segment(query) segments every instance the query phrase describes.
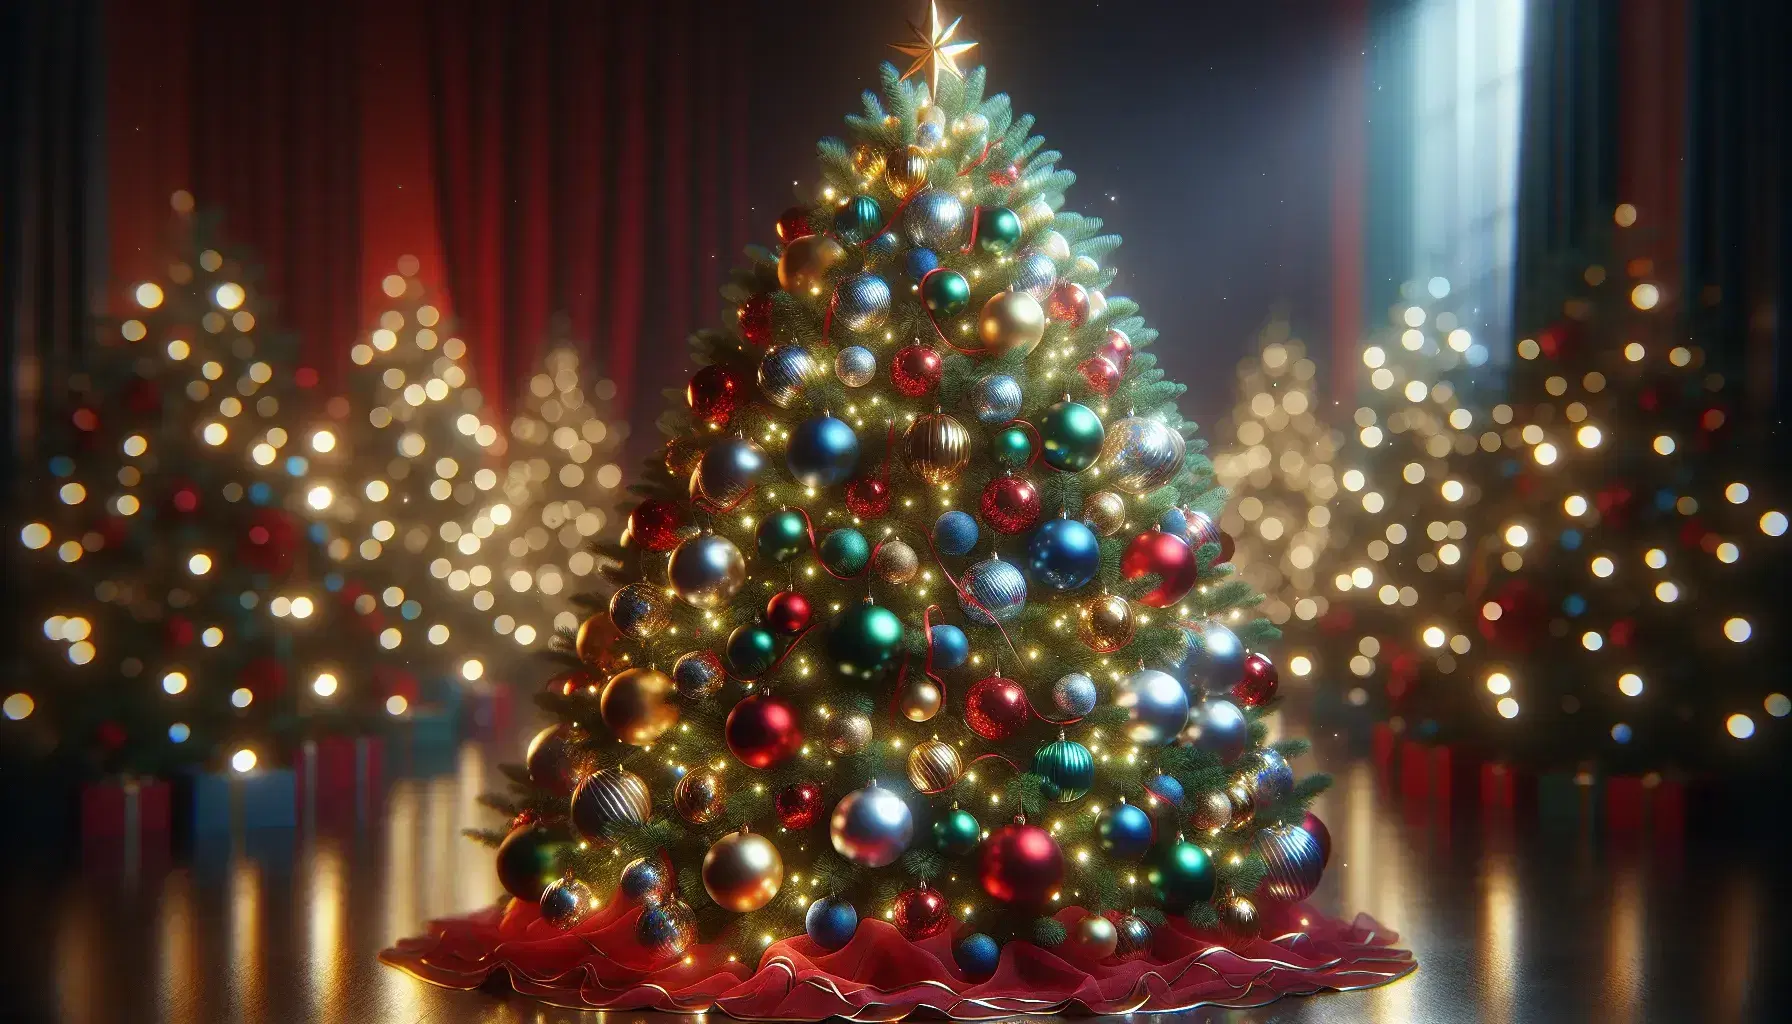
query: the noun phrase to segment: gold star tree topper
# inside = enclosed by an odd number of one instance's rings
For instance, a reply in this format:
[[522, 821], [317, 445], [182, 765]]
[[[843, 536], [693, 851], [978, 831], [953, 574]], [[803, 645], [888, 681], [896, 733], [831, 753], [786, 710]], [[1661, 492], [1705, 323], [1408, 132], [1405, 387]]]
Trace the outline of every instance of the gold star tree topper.
[[957, 18], [942, 28], [942, 20], [937, 0], [930, 0], [930, 25], [927, 31], [910, 21], [910, 25], [915, 37], [913, 42], [889, 44], [900, 52], [916, 59], [901, 78], [906, 80], [925, 68], [929, 71], [931, 96], [937, 98], [939, 76], [942, 69], [961, 79], [962, 74], [956, 63], [956, 58], [977, 45], [975, 41], [952, 42], [952, 38], [963, 18]]

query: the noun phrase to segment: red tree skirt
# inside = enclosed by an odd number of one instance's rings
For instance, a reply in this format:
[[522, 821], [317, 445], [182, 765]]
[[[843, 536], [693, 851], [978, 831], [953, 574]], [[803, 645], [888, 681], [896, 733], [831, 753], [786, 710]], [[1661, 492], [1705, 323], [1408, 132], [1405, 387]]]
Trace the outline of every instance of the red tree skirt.
[[[771, 944], [756, 974], [717, 946], [699, 946], [668, 966], [646, 959], [633, 937], [639, 910], [613, 902], [574, 929], [563, 933], [542, 921], [535, 906], [512, 900], [508, 910], [494, 908], [431, 923], [428, 934], [408, 939], [381, 953], [381, 960], [431, 984], [472, 990], [502, 972], [517, 992], [557, 1005], [575, 1008], [695, 1012], [714, 1009], [745, 1020], [815, 1021], [834, 1015], [860, 1021], [893, 1021], [922, 1009], [962, 1020], [1077, 1010], [1102, 1013], [1258, 1006], [1284, 996], [1368, 988], [1403, 977], [1418, 966], [1409, 951], [1393, 947], [1397, 937], [1363, 914], [1348, 923], [1328, 918], [1305, 905], [1262, 908], [1265, 937], [1222, 944], [1178, 920], [1157, 929], [1152, 955], [1130, 962], [1083, 965], [1022, 940], [1005, 946], [995, 976], [981, 982], [968, 981], [954, 965], [947, 933], [912, 943], [882, 920], [865, 920], [848, 946], [829, 954], [803, 935]], [[1072, 907], [1057, 916], [1069, 923], [1084, 913]]]

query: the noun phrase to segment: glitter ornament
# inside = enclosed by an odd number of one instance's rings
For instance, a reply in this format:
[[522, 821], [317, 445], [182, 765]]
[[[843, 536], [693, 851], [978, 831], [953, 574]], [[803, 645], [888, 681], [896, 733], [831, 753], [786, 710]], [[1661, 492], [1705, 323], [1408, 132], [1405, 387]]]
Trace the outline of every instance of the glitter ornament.
[[1295, 781], [1293, 771], [1285, 757], [1272, 747], [1262, 747], [1254, 752], [1246, 766], [1243, 779], [1258, 806], [1272, 806], [1292, 796]]
[[1199, 793], [1193, 800], [1189, 817], [1189, 827], [1199, 834], [1214, 835], [1226, 829], [1231, 824], [1232, 808], [1231, 800], [1222, 788]]
[[1031, 353], [1043, 338], [1046, 318], [1038, 300], [1025, 291], [1002, 291], [987, 300], [979, 315], [978, 336], [982, 354], [988, 356], [1003, 356], [1017, 352], [1023, 357]]
[[1094, 759], [1088, 748], [1079, 743], [1065, 739], [1061, 735], [1059, 739], [1041, 746], [1033, 755], [1031, 772], [1041, 778], [1041, 793], [1046, 799], [1060, 803], [1072, 802], [1086, 795], [1094, 783], [1095, 771]]
[[1095, 578], [1100, 568], [1099, 540], [1088, 526], [1076, 520], [1060, 518], [1041, 524], [1029, 538], [1027, 550], [1027, 569], [1032, 580], [1050, 589], [1064, 591], [1080, 588]]
[[[910, 279], [919, 284], [933, 271], [940, 267], [939, 257], [932, 250], [924, 248], [911, 248], [904, 261], [905, 271]], [[968, 296], [968, 282], [965, 288]]]
[[718, 839], [706, 853], [701, 866], [701, 876], [706, 891], [718, 905], [737, 913], [748, 913], [762, 908], [776, 896], [782, 884], [784, 873], [782, 858], [775, 845], [763, 836], [743, 830]]
[[855, 333], [873, 332], [882, 328], [888, 320], [891, 302], [891, 292], [887, 283], [875, 274], [862, 272], [848, 276], [837, 286], [835, 302], [835, 322], [848, 331]]
[[780, 790], [775, 799], [775, 810], [781, 825], [787, 829], [798, 830], [812, 826], [821, 816], [824, 808], [822, 787], [812, 782], [792, 783]]
[[1224, 764], [1229, 765], [1240, 757], [1249, 743], [1249, 723], [1237, 706], [1226, 700], [1210, 699], [1195, 707], [1187, 719], [1187, 724], [1182, 733], [1182, 739], [1190, 745], [1213, 754]]
[[746, 383], [732, 369], [718, 364], [712, 364], [698, 370], [687, 383], [686, 394], [687, 404], [695, 421], [714, 427], [725, 427], [735, 412], [746, 399]]
[[786, 292], [802, 297], [816, 297], [827, 293], [830, 273], [846, 258], [846, 252], [839, 242], [825, 234], [810, 234], [786, 243], [778, 262], [778, 278], [780, 285]]
[[901, 215], [902, 231], [909, 244], [937, 249], [958, 249], [963, 240], [966, 216], [963, 204], [955, 195], [942, 189], [923, 188], [907, 202]]
[[1279, 674], [1273, 663], [1262, 652], [1253, 652], [1246, 657], [1241, 680], [1232, 690], [1231, 695], [1234, 701], [1244, 707], [1256, 707], [1264, 705], [1275, 697], [1279, 686]]
[[656, 905], [673, 896], [674, 882], [669, 863], [656, 856], [635, 858], [622, 869], [618, 884], [619, 891], [625, 900], [635, 904]]
[[1054, 683], [1052, 693], [1053, 705], [1061, 720], [1072, 720], [1084, 718], [1094, 709], [1098, 700], [1098, 689], [1092, 678], [1080, 672], [1072, 672], [1061, 677]]
[[872, 568], [884, 582], [896, 585], [911, 583], [919, 575], [919, 559], [915, 550], [904, 541], [891, 539], [885, 541], [874, 549], [872, 560]]
[[830, 841], [836, 852], [850, 862], [863, 867], [884, 867], [895, 862], [908, 847], [913, 837], [914, 824], [912, 814], [904, 801], [894, 793], [874, 784], [847, 794], [836, 806], [830, 820]]
[[668, 552], [677, 546], [688, 521], [682, 507], [672, 502], [658, 499], [647, 499], [630, 512], [627, 527], [637, 543], [652, 552]]
[[1115, 394], [1122, 381], [1122, 372], [1108, 360], [1100, 356], [1091, 356], [1079, 363], [1077, 369], [1092, 393], [1107, 399]]
[[777, 640], [769, 630], [757, 625], [744, 624], [735, 628], [729, 635], [725, 650], [725, 662], [729, 673], [742, 680], [756, 679], [771, 668], [777, 657]]
[[779, 563], [786, 562], [808, 550], [809, 546], [808, 529], [802, 516], [793, 510], [780, 510], [770, 514], [762, 520], [755, 533], [756, 547], [760, 558]]
[[1097, 914], [1089, 914], [1071, 925], [1061, 949], [1063, 953], [1074, 959], [1088, 963], [1095, 963], [1106, 959], [1116, 952], [1118, 941], [1118, 932], [1113, 922]]
[[724, 728], [724, 738], [732, 754], [745, 765], [762, 770], [774, 767], [796, 755], [803, 744], [796, 711], [786, 702], [763, 693], [756, 693], [743, 698], [728, 714]]
[[1146, 779], [1143, 785], [1145, 790], [1164, 805], [1174, 808], [1180, 808], [1184, 801], [1185, 792], [1181, 783], [1173, 776], [1160, 772]]
[[1309, 898], [1322, 878], [1326, 858], [1318, 839], [1310, 832], [1297, 825], [1270, 825], [1256, 832], [1254, 848], [1265, 864], [1266, 871], [1258, 887], [1258, 893], [1276, 901], [1291, 903]]
[[756, 482], [765, 465], [765, 453], [759, 446], [743, 438], [733, 437], [715, 441], [703, 454], [690, 480], [690, 495], [693, 501], [701, 500], [719, 508], [729, 508], [741, 501]]
[[938, 712], [942, 704], [943, 696], [939, 688], [933, 681], [922, 675], [911, 675], [905, 680], [897, 697], [897, 709], [908, 721], [923, 722], [931, 720]]
[[1015, 734], [1027, 724], [1033, 716], [1024, 688], [1015, 681], [996, 674], [985, 678], [972, 685], [965, 697], [964, 720], [971, 731], [988, 740], [1004, 740]]
[[1063, 282], [1054, 287], [1046, 302], [1046, 314], [1053, 322], [1066, 324], [1074, 329], [1083, 325], [1090, 315], [1090, 301], [1088, 292], [1080, 285], [1073, 282]]
[[799, 238], [813, 233], [808, 217], [808, 211], [802, 207], [789, 207], [779, 216], [775, 226], [777, 236], [780, 242], [787, 244]]
[[893, 909], [892, 921], [902, 936], [912, 941], [918, 941], [943, 931], [952, 922], [944, 895], [923, 882], [919, 886], [902, 892], [897, 896]]
[[1134, 743], [1151, 746], [1164, 746], [1175, 740], [1189, 717], [1189, 703], [1187, 695], [1178, 681], [1166, 673], [1151, 669], [1141, 669], [1128, 676], [1119, 686], [1115, 704], [1127, 712], [1125, 732]]
[[675, 813], [685, 821], [695, 824], [706, 824], [719, 816], [724, 806], [724, 782], [721, 774], [709, 769], [692, 769], [680, 778], [674, 789], [673, 806]]
[[969, 553], [978, 541], [979, 529], [975, 519], [968, 513], [956, 509], [942, 514], [936, 522], [933, 532], [934, 543], [940, 552], [948, 555], [961, 556]]
[[534, 736], [527, 747], [525, 765], [531, 784], [557, 797], [570, 797], [579, 783], [597, 767], [596, 754], [587, 747], [590, 735], [576, 726], [561, 723], [543, 729]]
[[1027, 593], [1025, 577], [1017, 567], [997, 557], [970, 565], [961, 578], [962, 592], [959, 596], [961, 610], [974, 623], [985, 625], [1011, 621], [1019, 616], [1025, 608]]
[[972, 981], [985, 981], [994, 974], [1000, 964], [1000, 946], [995, 939], [985, 933], [973, 933], [959, 940], [953, 947], [953, 961], [966, 978]]
[[870, 349], [855, 345], [843, 348], [836, 356], [834, 365], [836, 377], [848, 388], [858, 388], [867, 385], [875, 378], [877, 364], [875, 355]]
[[1050, 256], [1037, 250], [1027, 250], [1016, 258], [1012, 279], [1013, 287], [1018, 291], [1025, 292], [1038, 301], [1044, 301], [1049, 295], [1056, 283], [1056, 266]]
[[612, 824], [644, 824], [651, 817], [651, 798], [646, 783], [638, 776], [618, 766], [588, 775], [573, 794], [570, 807], [570, 818], [575, 831], [586, 840], [599, 843], [606, 842], [605, 827]]
[[539, 905], [542, 918], [551, 925], [563, 931], [573, 928], [587, 918], [597, 907], [597, 898], [585, 883], [571, 876], [567, 876], [555, 880], [544, 888]]
[[1107, 431], [1100, 453], [1105, 480], [1122, 491], [1136, 495], [1145, 494], [1169, 483], [1181, 469], [1185, 453], [1185, 442], [1180, 432], [1154, 419], [1134, 415], [1126, 417]]
[[897, 392], [909, 398], [919, 397], [931, 393], [939, 384], [944, 370], [940, 354], [931, 347], [917, 344], [904, 347], [895, 354], [891, 364], [891, 381]]
[[937, 319], [956, 317], [968, 308], [971, 300], [971, 287], [964, 275], [954, 270], [946, 269], [934, 269], [925, 273], [921, 280], [920, 293], [923, 303], [929, 312]]
[[771, 294], [762, 292], [748, 297], [737, 309], [737, 323], [742, 339], [748, 343], [762, 347], [770, 344], [774, 335], [774, 302]]
[[970, 436], [965, 427], [953, 416], [940, 412], [917, 417], [904, 434], [902, 445], [904, 459], [909, 469], [926, 482], [936, 485], [955, 482], [964, 471], [970, 459]]
[[1099, 416], [1087, 406], [1064, 399], [1050, 406], [1040, 419], [1039, 430], [1043, 443], [1042, 459], [1053, 468], [1064, 472], [1078, 473], [1094, 465], [1103, 448], [1105, 429]]
[[889, 510], [891, 499], [888, 483], [881, 477], [861, 476], [848, 483], [845, 496], [845, 503], [849, 512], [862, 519], [874, 519], [882, 516]]
[[1171, 534], [1154, 529], [1134, 537], [1123, 553], [1120, 564], [1123, 579], [1132, 580], [1149, 575], [1159, 576], [1157, 587], [1135, 599], [1149, 607], [1164, 608], [1178, 603], [1193, 589], [1198, 577], [1198, 569], [1193, 552], [1185, 542]]
[[1088, 495], [1084, 500], [1083, 517], [1100, 536], [1111, 536], [1119, 531], [1124, 524], [1126, 509], [1124, 496], [1111, 491], [1099, 491]]
[[860, 449], [858, 438], [850, 425], [835, 416], [825, 414], [803, 420], [791, 433], [787, 444], [786, 463], [791, 476], [806, 487], [830, 487], [844, 482], [851, 477], [858, 464]]
[[1130, 605], [1122, 596], [1103, 592], [1088, 599], [1078, 608], [1078, 636], [1089, 649], [1098, 653], [1112, 653], [1121, 649], [1131, 642], [1136, 628]]
[[774, 632], [788, 636], [798, 634], [811, 624], [813, 617], [813, 608], [807, 597], [793, 590], [779, 591], [769, 599], [764, 617], [766, 625]]
[[1015, 823], [996, 828], [983, 844], [979, 865], [979, 883], [987, 895], [1001, 903], [1032, 907], [1044, 905], [1063, 879], [1063, 855], [1050, 833], [1034, 825]]
[[684, 955], [696, 939], [696, 921], [694, 912], [681, 900], [672, 899], [644, 909], [636, 924], [635, 940], [653, 959], [665, 961]]
[[859, 917], [856, 909], [852, 903], [844, 898], [829, 896], [820, 898], [812, 902], [805, 914], [805, 933], [817, 946], [828, 951], [835, 951], [845, 947], [856, 933]]
[[824, 732], [824, 740], [829, 751], [839, 756], [848, 756], [860, 753], [870, 744], [873, 734], [873, 723], [867, 715], [856, 713], [834, 715], [828, 719]]
[[571, 845], [562, 835], [542, 825], [536, 824], [512, 829], [499, 846], [495, 860], [496, 871], [502, 887], [512, 896], [530, 903], [538, 902], [546, 888], [561, 876], [559, 862]]
[[1005, 475], [992, 480], [986, 485], [980, 497], [979, 507], [983, 520], [999, 534], [1013, 535], [1032, 529], [1039, 522], [1041, 515], [1041, 499], [1037, 486], [1022, 478]]
[[854, 171], [863, 178], [876, 179], [883, 174], [887, 165], [886, 151], [869, 143], [860, 143], [853, 148], [851, 155]]
[[1001, 425], [1012, 421], [1020, 413], [1023, 403], [1022, 387], [1014, 377], [1004, 374], [996, 374], [980, 379], [975, 386], [970, 400], [974, 414], [980, 422], [990, 425]]
[[676, 689], [672, 678], [655, 669], [636, 667], [619, 672], [605, 684], [600, 701], [600, 715], [605, 725], [617, 739], [634, 746], [649, 746], [678, 721], [679, 709], [672, 701]]
[[745, 558], [733, 541], [719, 534], [705, 533], [684, 540], [672, 553], [668, 568], [668, 579], [671, 588], [682, 601], [694, 608], [709, 610], [724, 606], [738, 593], [746, 578]]
[[758, 370], [758, 380], [761, 391], [769, 401], [781, 408], [789, 408], [801, 400], [821, 371], [808, 351], [799, 345], [786, 344], [774, 347], [762, 358]]
[[642, 640], [663, 630], [670, 622], [670, 613], [665, 596], [660, 589], [643, 583], [630, 583], [618, 589], [609, 602], [609, 613], [612, 623], [622, 635], [631, 639]]

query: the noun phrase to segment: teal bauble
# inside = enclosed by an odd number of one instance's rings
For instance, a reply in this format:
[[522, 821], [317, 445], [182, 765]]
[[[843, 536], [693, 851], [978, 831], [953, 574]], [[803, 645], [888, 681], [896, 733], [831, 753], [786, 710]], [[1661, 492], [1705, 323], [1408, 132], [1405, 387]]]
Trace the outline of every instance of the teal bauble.
[[782, 563], [798, 556], [808, 548], [809, 542], [806, 522], [800, 513], [787, 509], [771, 513], [760, 524], [756, 532], [756, 543], [759, 556], [769, 561]]
[[837, 673], [848, 678], [866, 680], [876, 678], [894, 662], [902, 647], [903, 627], [901, 619], [887, 608], [867, 602], [854, 605], [837, 615], [830, 625], [826, 644], [829, 660]]
[[831, 572], [841, 576], [854, 576], [865, 570], [871, 555], [871, 545], [860, 531], [850, 528], [841, 528], [831, 531], [822, 538], [819, 547], [819, 555], [823, 563]]
[[968, 280], [959, 272], [947, 269], [937, 269], [925, 275], [920, 286], [921, 297], [928, 310], [936, 317], [955, 317], [968, 309], [971, 298], [971, 289]]
[[983, 252], [1000, 255], [1011, 252], [1022, 236], [1023, 228], [1020, 218], [1014, 211], [1005, 207], [985, 207], [980, 209], [977, 220], [975, 243]]
[[726, 649], [726, 661], [729, 672], [737, 678], [747, 680], [755, 679], [770, 669], [777, 659], [777, 640], [769, 630], [757, 625], [742, 625], [733, 630], [728, 639]]
[[1039, 422], [1038, 429], [1043, 441], [1042, 459], [1052, 468], [1071, 473], [1081, 472], [1094, 464], [1101, 452], [1105, 436], [1105, 429], [1099, 416], [1086, 406], [1064, 399], [1048, 408]]
[[993, 440], [993, 454], [997, 462], [1005, 468], [1016, 469], [1024, 468], [1033, 457], [1033, 441], [1026, 429], [1019, 427], [1010, 427], [997, 432]]
[[935, 846], [941, 854], [954, 857], [963, 856], [973, 851], [981, 840], [981, 824], [967, 811], [955, 807], [935, 821], [932, 827]]
[[1041, 792], [1049, 800], [1062, 803], [1072, 802], [1086, 795], [1093, 785], [1095, 776], [1094, 759], [1089, 749], [1080, 743], [1061, 738], [1042, 746], [1035, 752], [1031, 771], [1042, 779]]
[[868, 195], [859, 195], [848, 200], [838, 208], [835, 215], [834, 230], [837, 235], [849, 241], [857, 242], [869, 239], [876, 233], [881, 225], [882, 215], [878, 200]]
[[1165, 848], [1147, 872], [1147, 879], [1165, 910], [1180, 913], [1199, 903], [1209, 902], [1215, 893], [1216, 871], [1210, 859], [1202, 848], [1191, 843], [1179, 841]]

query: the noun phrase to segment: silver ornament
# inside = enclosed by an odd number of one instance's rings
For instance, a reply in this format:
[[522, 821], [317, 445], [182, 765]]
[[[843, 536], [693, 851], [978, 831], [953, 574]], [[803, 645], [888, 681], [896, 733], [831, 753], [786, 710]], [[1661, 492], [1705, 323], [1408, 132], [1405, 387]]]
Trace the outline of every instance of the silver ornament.
[[837, 355], [835, 361], [835, 374], [844, 385], [850, 388], [863, 387], [874, 379], [877, 367], [876, 355], [866, 347], [854, 345], [843, 348]]
[[1172, 675], [1153, 669], [1140, 669], [1129, 676], [1121, 683], [1115, 704], [1127, 711], [1126, 733], [1134, 742], [1147, 745], [1162, 746], [1171, 743], [1183, 729], [1189, 715], [1188, 697], [1181, 684]]
[[666, 960], [683, 955], [693, 942], [696, 934], [696, 922], [694, 912], [681, 900], [673, 899], [643, 911], [636, 925], [636, 941], [656, 959]]
[[900, 250], [900, 240], [894, 232], [885, 232], [872, 240], [867, 246], [867, 251], [871, 257], [880, 259], [890, 257]]
[[839, 714], [829, 719], [825, 732], [825, 741], [829, 750], [836, 755], [852, 755], [863, 751], [870, 743], [873, 733], [873, 724], [868, 716], [860, 713]]
[[922, 121], [916, 124], [915, 139], [915, 146], [930, 152], [939, 148], [944, 143], [945, 128], [944, 123], [937, 121]]
[[913, 838], [914, 822], [907, 804], [892, 791], [872, 785], [846, 794], [837, 804], [830, 819], [830, 839], [835, 851], [852, 863], [867, 867], [883, 867], [895, 862], [906, 850]]
[[550, 924], [563, 930], [572, 928], [585, 919], [597, 906], [597, 899], [585, 883], [571, 876], [567, 876], [550, 883], [544, 890], [539, 903], [541, 917]]
[[1248, 769], [1248, 784], [1258, 807], [1267, 807], [1280, 802], [1292, 794], [1294, 783], [1294, 773], [1286, 759], [1272, 747], [1265, 747], [1257, 750]]
[[575, 791], [571, 800], [570, 817], [575, 830], [587, 840], [600, 841], [605, 840], [604, 827], [613, 823], [646, 823], [651, 813], [651, 800], [647, 785], [639, 776], [619, 767], [596, 772], [586, 777]]
[[981, 422], [991, 425], [1009, 424], [1020, 413], [1023, 402], [1023, 392], [1020, 384], [1013, 377], [1003, 374], [987, 376], [978, 382], [973, 392], [972, 402], [975, 415]]
[[1058, 679], [1053, 685], [1052, 694], [1053, 705], [1062, 717], [1079, 719], [1088, 715], [1094, 708], [1098, 699], [1097, 687], [1090, 676], [1078, 672], [1072, 672]]
[[726, 674], [719, 658], [711, 651], [692, 651], [681, 655], [674, 664], [672, 674], [678, 693], [685, 698], [698, 698], [710, 696], [718, 691], [726, 680]]
[[1178, 673], [1191, 688], [1222, 696], [1229, 695], [1243, 678], [1246, 652], [1239, 638], [1228, 626], [1216, 621], [1206, 621], [1198, 630], [1189, 632], [1189, 648], [1181, 667], [1183, 671]]
[[965, 221], [964, 207], [957, 197], [941, 189], [927, 188], [914, 195], [902, 212], [902, 229], [910, 244], [938, 249], [955, 248], [962, 244]]
[[1019, 568], [997, 557], [971, 565], [961, 579], [964, 590], [959, 599], [964, 614], [974, 622], [984, 625], [1011, 621], [1019, 616], [1025, 608], [1027, 593], [1025, 577]]
[[1153, 934], [1149, 923], [1136, 915], [1128, 914], [1121, 917], [1115, 926], [1118, 934], [1114, 956], [1121, 961], [1135, 960], [1149, 953], [1153, 942]]
[[787, 344], [775, 347], [765, 354], [758, 369], [758, 380], [762, 391], [770, 401], [782, 408], [789, 408], [803, 396], [808, 386], [818, 373], [818, 367], [806, 349], [800, 346]]
[[1125, 497], [1112, 491], [1099, 491], [1086, 496], [1083, 508], [1083, 517], [1100, 536], [1111, 536], [1119, 531], [1124, 524], [1126, 513]]
[[835, 298], [835, 321], [845, 329], [855, 333], [875, 330], [883, 326], [887, 319], [891, 302], [891, 294], [888, 284], [880, 277], [872, 273], [863, 272], [847, 276], [837, 287]]
[[634, 860], [624, 867], [619, 880], [619, 890], [624, 898], [635, 903], [658, 905], [673, 894], [673, 881], [666, 865], [656, 857], [641, 857]]
[[731, 539], [712, 533], [705, 533], [683, 540], [671, 554], [668, 571], [670, 585], [679, 598], [692, 607], [703, 609], [714, 609], [723, 606], [738, 593], [746, 578], [745, 557]]
[[1274, 825], [1258, 830], [1254, 844], [1267, 869], [1258, 887], [1258, 893], [1282, 902], [1297, 902], [1310, 896], [1320, 883], [1324, 868], [1324, 852], [1319, 842], [1311, 833], [1297, 825]]
[[1035, 249], [1024, 250], [1017, 258], [1013, 278], [1013, 286], [1016, 290], [1025, 292], [1043, 303], [1057, 282], [1056, 267], [1052, 258], [1045, 253]]
[[1181, 737], [1186, 743], [1217, 756], [1223, 764], [1229, 765], [1242, 755], [1249, 742], [1249, 727], [1246, 718], [1236, 705], [1221, 699], [1212, 699], [1204, 702], [1193, 709]]
[[1182, 467], [1185, 451], [1185, 443], [1181, 433], [1154, 419], [1133, 415], [1124, 418], [1107, 429], [1100, 456], [1100, 462], [1106, 480], [1114, 486], [1136, 495], [1145, 494], [1169, 483]]
[[706, 449], [691, 477], [690, 494], [693, 501], [701, 500], [725, 508], [736, 504], [751, 488], [765, 465], [765, 453], [756, 443], [738, 437], [720, 439]]
[[909, 584], [918, 574], [920, 565], [918, 555], [910, 545], [903, 541], [895, 539], [886, 539], [875, 548], [872, 563], [873, 570], [886, 582], [898, 585]]

